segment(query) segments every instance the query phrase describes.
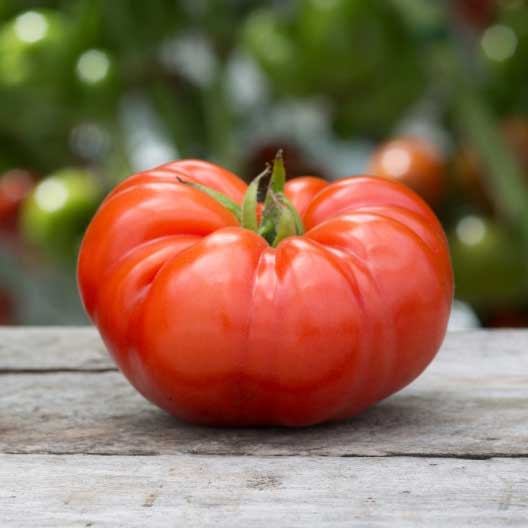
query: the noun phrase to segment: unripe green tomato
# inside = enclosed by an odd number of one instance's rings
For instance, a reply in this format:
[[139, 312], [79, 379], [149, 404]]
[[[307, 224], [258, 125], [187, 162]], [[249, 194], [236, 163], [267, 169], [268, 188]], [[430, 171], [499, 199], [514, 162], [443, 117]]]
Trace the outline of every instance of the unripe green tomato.
[[476, 216], [470, 215], [460, 219], [449, 238], [452, 261], [455, 274], [455, 296], [471, 304], [476, 308], [486, 310], [492, 308], [513, 306], [524, 301], [528, 293], [528, 263], [524, 256], [519, 242], [502, 226], [491, 220]]
[[54, 76], [54, 72], [66, 49], [67, 33], [65, 21], [60, 13], [49, 10], [30, 10], [21, 13], [12, 20], [3, 25], [0, 31], [0, 82], [0, 86], [17, 87], [25, 83], [36, 83]]
[[65, 168], [40, 181], [23, 205], [21, 217], [21, 229], [26, 240], [34, 245], [51, 258], [74, 264], [80, 241], [85, 230], [100, 201], [100, 190], [91, 173], [82, 169], [72, 168]]

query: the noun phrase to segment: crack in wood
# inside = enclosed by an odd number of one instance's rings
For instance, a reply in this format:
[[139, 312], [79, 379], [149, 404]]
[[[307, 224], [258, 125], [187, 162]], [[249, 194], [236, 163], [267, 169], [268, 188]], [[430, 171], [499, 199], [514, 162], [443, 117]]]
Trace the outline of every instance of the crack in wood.
[[367, 459], [400, 458], [445, 459], [476, 461], [483, 461], [495, 459], [528, 459], [528, 453], [491, 453], [487, 454], [455, 453], [442, 453], [390, 452], [377, 455], [350, 453], [333, 454], [291, 453], [274, 453], [260, 454], [223, 451], [219, 452], [190, 450], [178, 452], [168, 455], [155, 451], [145, 451], [129, 452], [124, 454], [116, 452], [90, 451], [81, 452], [77, 451], [37, 450], [31, 452], [9, 451], [5, 450], [0, 454], [14, 456], [38, 456], [42, 455], [59, 456], [73, 456], [138, 457], [192, 456], [203, 457], [232, 457], [265, 459], [282, 458], [311, 458], [315, 459], [344, 458], [363, 458]]
[[93, 367], [82, 369], [84, 368], [75, 368], [60, 367], [56, 368], [8, 368], [0, 369], [0, 376], [5, 375], [35, 375], [58, 374], [64, 373], [93, 374], [105, 373], [118, 371], [117, 367]]

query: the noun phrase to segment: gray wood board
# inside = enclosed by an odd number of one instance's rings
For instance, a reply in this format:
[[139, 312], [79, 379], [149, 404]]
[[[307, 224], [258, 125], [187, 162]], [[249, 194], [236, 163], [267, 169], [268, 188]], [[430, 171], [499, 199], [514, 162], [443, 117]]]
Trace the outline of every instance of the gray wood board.
[[514, 331], [457, 333], [449, 335], [436, 360], [417, 381], [396, 395], [347, 422], [302, 429], [215, 429], [184, 424], [160, 411], [137, 394], [117, 371], [109, 370], [111, 363], [101, 355], [102, 346], [93, 329], [53, 330], [34, 329], [27, 332], [20, 330], [0, 330], [0, 435], [0, 453], [48, 453], [144, 455], [172, 454], [296, 456], [389, 456], [406, 455], [467, 458], [518, 457], [528, 456], [528, 332]]
[[0, 329], [0, 527], [91, 527], [224, 526], [228, 527], [267, 526], [308, 527], [341, 526], [408, 527], [473, 526], [528, 526], [528, 331], [450, 333], [434, 363], [415, 383], [380, 404], [343, 423], [300, 429], [216, 429], [185, 424], [162, 412], [139, 396], [115, 369], [94, 329], [32, 329]]
[[150, 457], [100, 456], [0, 455], [0, 525], [12, 527], [105, 526], [111, 527], [184, 526], [267, 527], [271, 526], [298, 527], [353, 526], [398, 527], [416, 526], [439, 527], [447, 526], [464, 527], [526, 526], [528, 521], [528, 460], [455, 460], [388, 458], [215, 457], [186, 455]]
[[[0, 327], [0, 372], [13, 371], [58, 370], [103, 370], [115, 368], [95, 328], [89, 327]], [[444, 365], [448, 370], [465, 368], [467, 374], [479, 377], [482, 373], [491, 374], [497, 367], [512, 370], [516, 362], [520, 362], [518, 371], [522, 371], [528, 376], [528, 330], [478, 330], [448, 333], [441, 350], [433, 365], [436, 371]], [[475, 353], [483, 360], [476, 363]], [[460, 365], [452, 364], [453, 361], [460, 362]]]

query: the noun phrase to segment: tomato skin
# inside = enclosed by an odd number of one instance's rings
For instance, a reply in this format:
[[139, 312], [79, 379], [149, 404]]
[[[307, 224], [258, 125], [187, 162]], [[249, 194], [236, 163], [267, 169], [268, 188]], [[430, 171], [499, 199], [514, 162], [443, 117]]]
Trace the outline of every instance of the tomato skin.
[[240, 227], [236, 217], [203, 192], [180, 183], [176, 177], [209, 184], [239, 202], [245, 185], [228, 171], [201, 161], [200, 171], [192, 172], [192, 163], [175, 162], [127, 179], [105, 200], [86, 232], [79, 256], [78, 281], [85, 306], [118, 365], [134, 386], [147, 398], [174, 415], [193, 422], [221, 425], [277, 425], [300, 426], [349, 417], [406, 385], [424, 369], [438, 351], [446, 329], [453, 289], [447, 244], [437, 219], [421, 199], [401, 185], [367, 177], [348, 178], [333, 184], [309, 177], [288, 181], [285, 191], [292, 202], [303, 213], [306, 235], [287, 237], [274, 249], [260, 235]]
[[287, 181], [285, 188], [285, 193], [290, 200], [294, 203], [298, 212], [301, 217], [303, 216], [310, 203], [317, 194], [320, 191], [329, 185], [328, 182], [320, 178], [309, 176], [304, 176]]

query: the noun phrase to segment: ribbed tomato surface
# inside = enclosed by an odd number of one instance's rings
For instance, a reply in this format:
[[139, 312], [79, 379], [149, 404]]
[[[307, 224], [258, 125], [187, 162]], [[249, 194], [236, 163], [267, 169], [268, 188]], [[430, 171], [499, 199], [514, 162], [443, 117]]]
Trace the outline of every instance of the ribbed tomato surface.
[[209, 186], [240, 203], [247, 185], [230, 172], [207, 162], [188, 160], [175, 162], [129, 177], [106, 198], [87, 230], [79, 256], [78, 279], [83, 302], [120, 369], [144, 396], [172, 414], [193, 422], [236, 425], [262, 424], [303, 425], [349, 417], [404, 387], [423, 371], [436, 354], [445, 333], [454, 288], [446, 240], [435, 215], [417, 195], [400, 184], [370, 177], [352, 177], [330, 184], [311, 176], [288, 181], [285, 192], [302, 217], [306, 232], [303, 236], [289, 236], [274, 249], [258, 234], [241, 227], [236, 217], [206, 193], [180, 182], [178, 178]]

